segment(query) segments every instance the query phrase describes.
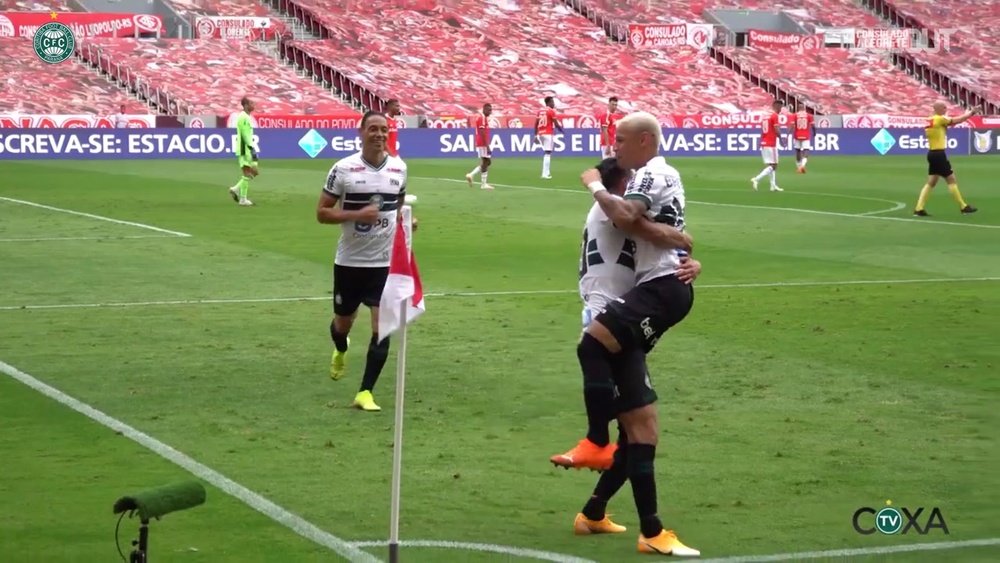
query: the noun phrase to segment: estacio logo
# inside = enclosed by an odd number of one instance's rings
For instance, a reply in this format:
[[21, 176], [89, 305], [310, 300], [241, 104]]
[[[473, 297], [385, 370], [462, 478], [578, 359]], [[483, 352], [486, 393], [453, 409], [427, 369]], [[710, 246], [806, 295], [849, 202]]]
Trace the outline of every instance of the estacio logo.
[[884, 128], [882, 128], [870, 141], [873, 147], [883, 156], [887, 154], [896, 144], [896, 138]]
[[303, 151], [311, 158], [316, 158], [326, 147], [328, 143], [323, 136], [314, 129], [310, 129], [299, 141], [298, 144]]
[[53, 11], [49, 14], [53, 21], [43, 25], [36, 31], [33, 37], [33, 47], [36, 54], [42, 61], [51, 64], [61, 63], [72, 57], [75, 51], [76, 44], [72, 29], [65, 25], [56, 21], [58, 14]]
[[[886, 506], [877, 511], [870, 507], [863, 507], [856, 510], [852, 518], [852, 524], [856, 532], [863, 535], [870, 535], [879, 532], [886, 535], [905, 534], [909, 533], [911, 529], [920, 535], [926, 535], [933, 529], [939, 529], [946, 535], [950, 534], [949, 530], [942, 512], [938, 507], [933, 507], [928, 514], [925, 525], [921, 525], [921, 517], [926, 508], [920, 507], [913, 510], [906, 507], [896, 508], [892, 506], [891, 500], [886, 500]], [[870, 525], [867, 515], [874, 515], [874, 520]]]

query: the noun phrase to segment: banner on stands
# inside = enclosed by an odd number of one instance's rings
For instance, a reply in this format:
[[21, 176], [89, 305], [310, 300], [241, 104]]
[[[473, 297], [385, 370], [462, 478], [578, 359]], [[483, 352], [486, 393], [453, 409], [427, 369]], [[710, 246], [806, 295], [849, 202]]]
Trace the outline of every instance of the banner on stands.
[[[98, 116], [86, 114], [78, 115], [44, 115], [0, 113], [0, 129], [59, 128], [116, 128], [117, 116]], [[128, 128], [153, 128], [157, 126], [157, 115], [124, 115]]]
[[275, 39], [281, 31], [271, 18], [266, 17], [234, 16], [196, 16], [195, 21], [196, 37], [201, 38], [232, 39], [243, 39], [255, 41]]
[[714, 30], [712, 24], [667, 23], [663, 24], [628, 24], [628, 37], [629, 45], [637, 49], [655, 49], [680, 46], [691, 46], [699, 48], [706, 48], [714, 44]]
[[824, 39], [822, 35], [813, 35], [794, 33], [769, 31], [750, 29], [747, 33], [747, 46], [775, 47], [790, 48], [800, 50], [812, 50], [824, 47]]
[[150, 14], [107, 13], [70, 12], [59, 13], [53, 18], [53, 12], [0, 12], [0, 38], [11, 37], [24, 37], [31, 38], [41, 26], [54, 21], [69, 26], [77, 39], [89, 37], [132, 37], [138, 35], [159, 34], [163, 28], [161, 16]]
[[[154, 129], [144, 130], [122, 129], [0, 129], [0, 159], [177, 159], [232, 158], [235, 145], [235, 131], [231, 129]], [[306, 158], [334, 159], [360, 151], [360, 140], [355, 129], [257, 129], [256, 134], [262, 160]], [[883, 129], [845, 129], [821, 131], [813, 139], [813, 154], [862, 155], [922, 155], [928, 150], [923, 129]], [[661, 153], [669, 156], [759, 156], [759, 133], [741, 129], [669, 129], [665, 131]], [[473, 131], [466, 130], [422, 128], [401, 130], [399, 134], [400, 152], [404, 158], [475, 158]], [[494, 158], [541, 155], [541, 149], [531, 132], [520, 129], [500, 129], [492, 132], [491, 147]], [[565, 134], [554, 136], [554, 153], [566, 156], [599, 156], [599, 133], [591, 129], [568, 129]], [[970, 154], [970, 130], [962, 130], [950, 134], [948, 149], [952, 154]]]

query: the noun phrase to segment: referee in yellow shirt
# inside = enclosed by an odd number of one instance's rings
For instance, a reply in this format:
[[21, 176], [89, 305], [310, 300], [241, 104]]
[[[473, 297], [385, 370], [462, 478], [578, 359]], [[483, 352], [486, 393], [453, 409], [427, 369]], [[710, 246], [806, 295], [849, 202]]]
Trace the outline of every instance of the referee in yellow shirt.
[[918, 216], [930, 216], [925, 209], [926, 202], [929, 197], [939, 178], [945, 178], [950, 193], [959, 205], [961, 213], [968, 214], [976, 212], [977, 208], [967, 204], [963, 199], [958, 187], [955, 175], [946, 154], [947, 138], [946, 128], [950, 126], [960, 124], [979, 112], [978, 108], [968, 111], [957, 118], [950, 118], [945, 115], [946, 105], [941, 102], [936, 102], [933, 107], [934, 115], [930, 116], [925, 131], [929, 148], [927, 155], [928, 167], [928, 179], [921, 191], [913, 215]]

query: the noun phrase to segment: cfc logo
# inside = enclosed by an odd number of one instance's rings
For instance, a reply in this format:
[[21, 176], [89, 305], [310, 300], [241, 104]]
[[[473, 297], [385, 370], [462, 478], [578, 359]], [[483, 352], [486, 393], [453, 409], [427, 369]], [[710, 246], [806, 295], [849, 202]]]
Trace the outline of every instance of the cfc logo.
[[[921, 525], [921, 517], [925, 510], [924, 506], [911, 511], [905, 507], [896, 508], [891, 505], [891, 501], [887, 501], [887, 506], [877, 511], [870, 507], [861, 507], [853, 513], [852, 524], [856, 532], [863, 535], [870, 535], [879, 532], [886, 535], [905, 534], [909, 533], [911, 529], [920, 535], [926, 535], [933, 529], [940, 529], [946, 536], [950, 533], [942, 513], [938, 507], [933, 507], [927, 517], [925, 523]], [[875, 517], [870, 520], [870, 516]]]

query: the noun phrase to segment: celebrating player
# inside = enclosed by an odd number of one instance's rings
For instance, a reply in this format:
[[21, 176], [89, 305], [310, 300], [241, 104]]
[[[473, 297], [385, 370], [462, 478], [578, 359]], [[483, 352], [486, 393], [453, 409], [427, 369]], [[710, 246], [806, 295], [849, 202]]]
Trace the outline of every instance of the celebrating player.
[[361, 303], [370, 308], [372, 331], [362, 383], [352, 405], [366, 411], [380, 411], [380, 407], [374, 402], [372, 391], [388, 357], [389, 338], [378, 341], [379, 304], [388, 273], [394, 230], [397, 226], [397, 210], [404, 202], [407, 179], [407, 166], [402, 160], [387, 153], [386, 145], [389, 129], [387, 117], [381, 113], [369, 111], [362, 118], [360, 130], [362, 148], [360, 152], [339, 160], [330, 170], [317, 207], [317, 219], [322, 224], [341, 224], [342, 230], [335, 257], [333, 288], [334, 319], [330, 327], [330, 334], [335, 347], [331, 360], [330, 377], [335, 380], [342, 378], [346, 370], [346, 355], [349, 345], [348, 337]]
[[[693, 288], [677, 277], [681, 257], [677, 250], [664, 250], [640, 238], [636, 243], [636, 270], [638, 285], [613, 302], [588, 325], [578, 347], [578, 354], [586, 383], [614, 381], [619, 396], [616, 403], [613, 393], [593, 393], [593, 401], [586, 397], [588, 413], [599, 413], [608, 421], [608, 414], [616, 411], [627, 436], [626, 452], [628, 477], [631, 482], [641, 529], [637, 547], [640, 552], [680, 555], [699, 555], [698, 551], [685, 546], [672, 531], [665, 530], [658, 516], [654, 464], [658, 432], [657, 412], [654, 404], [657, 398], [645, 366], [645, 356], [665, 332], [685, 318], [693, 306]], [[627, 229], [645, 216], [680, 230], [684, 228], [684, 189], [678, 172], [658, 154], [663, 135], [657, 118], [645, 111], [625, 116], [618, 124], [616, 147], [619, 167], [638, 170], [629, 183], [623, 199], [615, 198], [598, 179], [587, 184], [597, 202], [613, 224]], [[612, 446], [591, 445], [605, 451], [613, 450]], [[584, 440], [572, 451], [581, 450], [588, 440]]]
[[388, 125], [388, 136], [386, 144], [386, 149], [390, 156], [399, 157], [398, 136], [398, 125], [396, 121], [396, 116], [401, 115], [400, 103], [398, 99], [391, 99], [386, 102], [386, 114]]
[[472, 187], [475, 174], [481, 174], [481, 189], [488, 190], [494, 189], [487, 181], [488, 170], [491, 163], [491, 152], [489, 147], [490, 141], [489, 118], [492, 112], [492, 105], [488, 103], [483, 106], [481, 113], [477, 113], [473, 121], [473, 127], [475, 131], [475, 144], [478, 156], [480, 160], [480, 164], [465, 176], [470, 187]]
[[235, 152], [242, 175], [237, 184], [229, 188], [230, 196], [241, 206], [252, 206], [253, 202], [248, 199], [249, 182], [259, 174], [258, 149], [254, 142], [253, 124], [250, 115], [254, 110], [255, 106], [254, 102], [247, 97], [242, 97], [241, 102], [242, 110], [237, 119], [237, 140]]
[[542, 175], [542, 179], [551, 179], [551, 157], [553, 149], [553, 142], [554, 128], [557, 128], [561, 134], [564, 130], [560, 122], [556, 117], [555, 102], [553, 97], [549, 96], [544, 99], [545, 109], [539, 112], [535, 125], [535, 132], [536, 140], [541, 146], [544, 152], [543, 160]]
[[815, 133], [814, 116], [802, 108], [795, 116], [793, 138], [793, 145], [796, 151], [796, 160], [798, 173], [805, 174], [809, 151], [811, 150], [811, 138]]
[[776, 172], [778, 165], [778, 139], [780, 124], [780, 115], [783, 105], [782, 101], [776, 100], [772, 103], [772, 113], [764, 119], [761, 125], [760, 144], [762, 157], [766, 167], [756, 176], [751, 179], [752, 189], [758, 191], [758, 182], [766, 176], [770, 178], [770, 191], [775, 192], [783, 191], [776, 183]]
[[598, 120], [601, 131], [601, 144], [602, 158], [614, 157], [614, 144], [617, 121], [623, 117], [618, 111], [618, 97], [610, 97], [608, 103], [607, 110], [599, 114]]
[[978, 108], [968, 111], [956, 118], [950, 118], [945, 115], [946, 105], [940, 101], [933, 105], [933, 115], [928, 118], [928, 124], [925, 131], [929, 149], [927, 154], [928, 168], [928, 178], [920, 193], [913, 215], [926, 217], [930, 215], [925, 210], [926, 203], [939, 178], [945, 178], [950, 193], [960, 207], [960, 212], [964, 214], [975, 213], [978, 209], [966, 203], [959, 190], [956, 177], [946, 154], [947, 138], [946, 127], [961, 124], [979, 112]]

